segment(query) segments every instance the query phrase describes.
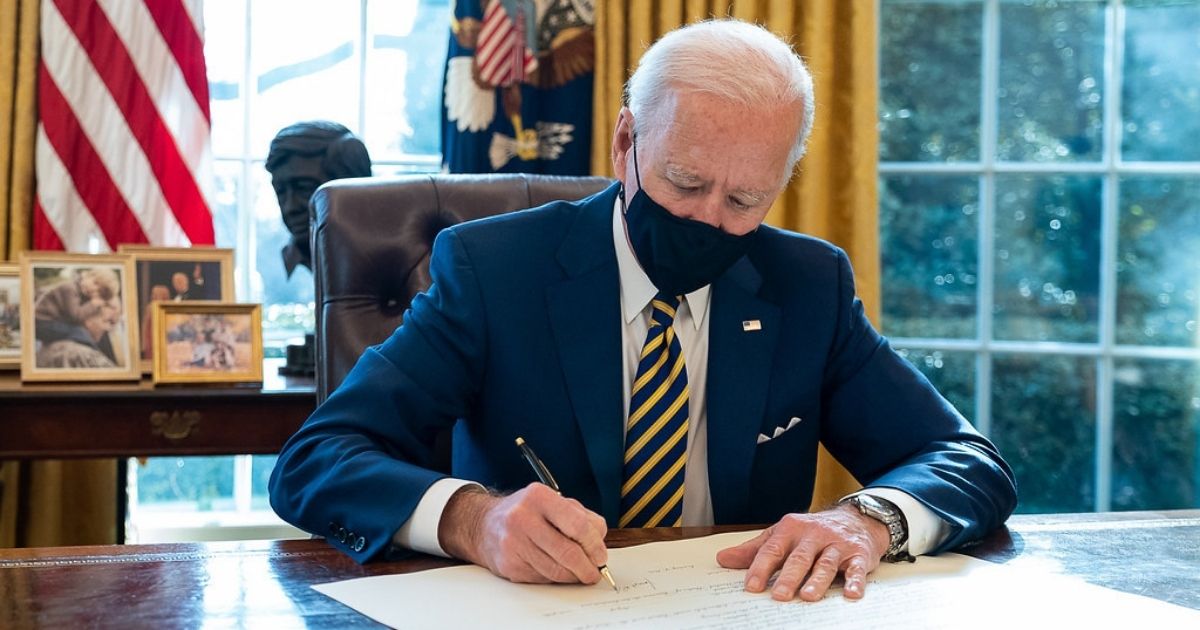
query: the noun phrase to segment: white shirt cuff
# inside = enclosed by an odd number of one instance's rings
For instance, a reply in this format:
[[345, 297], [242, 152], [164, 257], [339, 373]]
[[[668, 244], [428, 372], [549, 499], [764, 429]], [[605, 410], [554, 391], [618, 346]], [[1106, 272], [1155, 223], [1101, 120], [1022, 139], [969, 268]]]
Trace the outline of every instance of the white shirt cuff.
[[428, 488], [410, 517], [395, 533], [392, 540], [395, 545], [423, 553], [445, 557], [450, 557], [441, 547], [438, 538], [438, 528], [442, 514], [452, 495], [465, 486], [480, 485], [474, 482], [452, 478], [444, 478], [437, 481]]
[[945, 540], [950, 533], [950, 526], [925, 505], [905, 492], [891, 488], [869, 487], [849, 495], [868, 494], [887, 500], [896, 505], [905, 517], [908, 527], [908, 540], [902, 550], [914, 556], [922, 555], [935, 548]]

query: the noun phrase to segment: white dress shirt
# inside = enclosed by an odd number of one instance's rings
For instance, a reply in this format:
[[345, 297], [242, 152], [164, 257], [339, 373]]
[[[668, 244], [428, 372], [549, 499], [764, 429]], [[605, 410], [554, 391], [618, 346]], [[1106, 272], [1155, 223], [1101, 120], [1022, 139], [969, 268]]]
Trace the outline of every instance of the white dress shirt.
[[[689, 388], [689, 419], [682, 520], [683, 526], [706, 526], [714, 523], [707, 468], [706, 391], [709, 339], [708, 312], [711, 301], [710, 286], [705, 286], [685, 296], [677, 311], [673, 326], [683, 352]], [[651, 302], [658, 291], [639, 264], [626, 235], [620, 199], [614, 206], [612, 228], [619, 273], [622, 322], [624, 417], [628, 418], [631, 387], [652, 314]], [[410, 518], [395, 534], [393, 542], [402, 547], [436, 555], [447, 556], [438, 541], [437, 533], [441, 515], [451, 496], [461, 487], [476, 483], [460, 479], [444, 478], [434, 483], [425, 493]], [[949, 526], [927, 507], [906, 493], [890, 488], [868, 488], [863, 490], [893, 503], [902, 511], [908, 524], [909, 538], [906, 549], [910, 554], [919, 555], [932, 549], [949, 534]]]

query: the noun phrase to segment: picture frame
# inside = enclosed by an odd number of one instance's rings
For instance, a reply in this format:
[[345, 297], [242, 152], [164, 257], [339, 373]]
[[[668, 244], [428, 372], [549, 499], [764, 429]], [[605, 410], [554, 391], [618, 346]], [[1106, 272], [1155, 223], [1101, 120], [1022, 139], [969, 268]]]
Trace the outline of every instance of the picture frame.
[[138, 354], [138, 326], [130, 314], [135, 312], [133, 258], [124, 254], [87, 255], [56, 252], [21, 252], [19, 256], [21, 300], [21, 380], [26, 381], [101, 381], [138, 380], [141, 376]]
[[0, 263], [0, 369], [19, 369], [21, 362], [21, 332], [20, 310], [21, 298], [19, 266], [15, 263]]
[[154, 340], [153, 377], [155, 383], [255, 383], [263, 380], [263, 362], [261, 305], [206, 301], [160, 302], [152, 303]]
[[153, 353], [152, 311], [151, 304], [155, 301], [190, 301], [199, 300], [236, 302], [234, 283], [234, 250], [226, 248], [200, 247], [162, 247], [122, 243], [118, 248], [119, 253], [132, 255], [135, 262], [137, 307], [140, 334], [141, 368], [144, 373], [151, 373]]

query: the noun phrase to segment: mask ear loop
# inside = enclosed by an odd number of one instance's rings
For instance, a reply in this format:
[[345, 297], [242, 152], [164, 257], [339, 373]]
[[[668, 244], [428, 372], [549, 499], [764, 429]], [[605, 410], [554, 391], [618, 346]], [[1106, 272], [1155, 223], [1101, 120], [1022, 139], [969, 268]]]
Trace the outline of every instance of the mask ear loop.
[[[640, 168], [638, 162], [636, 148], [636, 136], [631, 136], [631, 149], [633, 156], [633, 160], [635, 168], [635, 179], [637, 182], [639, 189], [643, 186], [640, 181]], [[625, 205], [626, 198], [625, 195], [625, 186], [622, 184], [618, 194], [624, 208]]]
[[640, 168], [638, 162], [636, 146], [636, 136], [633, 136], [631, 140], [631, 146], [633, 155], [633, 159], [635, 168], [635, 178], [637, 182], [639, 189], [643, 187], [640, 181]]

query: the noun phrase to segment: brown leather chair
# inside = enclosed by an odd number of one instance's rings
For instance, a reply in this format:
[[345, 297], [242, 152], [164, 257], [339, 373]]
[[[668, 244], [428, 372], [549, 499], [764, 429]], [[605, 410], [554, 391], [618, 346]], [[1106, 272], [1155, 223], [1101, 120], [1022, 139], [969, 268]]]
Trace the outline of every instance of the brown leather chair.
[[382, 342], [398, 327], [412, 298], [430, 285], [428, 264], [434, 238], [441, 229], [461, 222], [538, 206], [554, 200], [579, 200], [608, 186], [613, 181], [602, 177], [562, 177], [516, 174], [508, 175], [426, 175], [338, 180], [322, 186], [312, 198], [313, 225], [312, 234], [316, 311], [316, 366], [318, 403], [324, 400], [340, 383], [366, 347]]

